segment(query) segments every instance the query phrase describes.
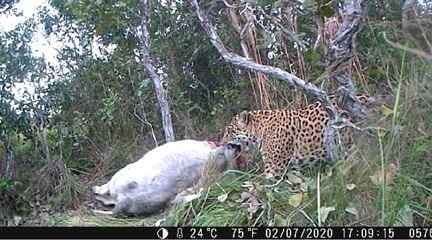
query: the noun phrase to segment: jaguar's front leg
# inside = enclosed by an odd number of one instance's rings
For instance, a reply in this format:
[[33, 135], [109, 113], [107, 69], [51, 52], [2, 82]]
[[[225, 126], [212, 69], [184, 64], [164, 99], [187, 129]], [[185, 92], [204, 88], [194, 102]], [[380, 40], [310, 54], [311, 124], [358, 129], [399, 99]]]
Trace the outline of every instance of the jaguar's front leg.
[[266, 178], [272, 178], [276, 176], [276, 172], [274, 167], [273, 164], [271, 156], [268, 152], [264, 150], [262, 153], [262, 159], [264, 163], [264, 174]]

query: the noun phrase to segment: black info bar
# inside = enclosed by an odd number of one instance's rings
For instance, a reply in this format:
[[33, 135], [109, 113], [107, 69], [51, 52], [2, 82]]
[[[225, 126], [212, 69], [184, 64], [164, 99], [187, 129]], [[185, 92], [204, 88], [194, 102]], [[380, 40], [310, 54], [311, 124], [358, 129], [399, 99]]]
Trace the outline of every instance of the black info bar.
[[0, 227], [0, 239], [432, 239], [432, 226], [430, 227]]

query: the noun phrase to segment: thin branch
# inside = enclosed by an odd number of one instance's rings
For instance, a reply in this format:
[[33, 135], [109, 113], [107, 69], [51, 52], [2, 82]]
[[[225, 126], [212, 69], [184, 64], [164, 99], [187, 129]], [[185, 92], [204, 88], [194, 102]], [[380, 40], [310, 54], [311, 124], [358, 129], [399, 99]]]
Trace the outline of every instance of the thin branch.
[[147, 120], [146, 114], [143, 110], [143, 119], [137, 112], [135, 107], [134, 110], [133, 114], [129, 112], [130, 115], [136, 117], [140, 122], [145, 124], [150, 128], [152, 137], [154, 141], [155, 145], [155, 147], [158, 147], [159, 145], [157, 140], [156, 135], [154, 131], [153, 125]]
[[315, 85], [309, 82], [306, 82], [296, 76], [276, 67], [259, 64], [249, 59], [228, 51], [224, 45], [216, 31], [215, 27], [212, 25], [207, 15], [199, 7], [197, 0], [189, 0], [192, 6], [192, 7], [200, 21], [201, 25], [208, 36], [213, 45], [227, 62], [240, 67], [250, 70], [252, 70], [271, 75], [285, 81], [291, 86], [297, 87], [303, 89], [306, 93], [319, 99], [323, 103], [325, 108], [329, 115], [330, 120], [326, 128], [324, 139], [324, 145], [328, 148], [326, 159], [333, 160], [337, 159], [337, 144], [336, 137], [338, 129], [331, 127], [336, 124], [341, 120], [335, 108], [331, 103], [327, 92], [319, 88]]
[[[220, 38], [215, 28], [211, 23], [208, 17], [200, 8], [197, 0], [189, 0], [190, 3], [210, 41], [226, 61], [239, 67], [271, 75], [284, 81], [291, 86], [303, 89], [306, 93], [319, 99], [324, 105], [329, 115], [330, 120], [326, 128], [324, 139], [324, 144], [327, 148], [328, 155], [326, 156], [329, 160], [333, 160], [337, 159], [336, 153], [337, 145], [336, 137], [338, 130], [336, 126], [345, 119], [340, 118], [335, 108], [331, 103], [327, 92], [318, 87], [310, 82], [306, 82], [298, 77], [279, 68], [271, 66], [259, 64], [249, 59], [227, 50]], [[358, 104], [355, 94], [355, 88], [346, 70], [342, 71], [339, 70], [342, 63], [347, 62], [353, 55], [352, 51], [355, 37], [359, 30], [363, 11], [362, 0], [346, 0], [343, 6], [344, 13], [343, 22], [330, 47], [329, 62], [328, 69], [330, 69], [330, 79], [334, 79], [342, 85], [341, 90], [345, 90], [344, 99], [348, 96], [350, 101]], [[352, 109], [353, 104], [348, 106]]]
[[[263, 9], [259, 8], [258, 9], [260, 12], [262, 14], [274, 24], [279, 27], [279, 28], [289, 39], [293, 41], [297, 44], [303, 49], [307, 49], [306, 48], [305, 42], [298, 37], [297, 34], [289, 30], [283, 26], [284, 25], [279, 22], [282, 21], [278, 18], [270, 15], [266, 13]], [[261, 23], [257, 22], [261, 27], [265, 30], [265, 26]]]
[[395, 48], [397, 48], [408, 52], [416, 55], [425, 59], [429, 61], [432, 61], [432, 54], [430, 54], [424, 51], [418, 49], [412, 48], [410, 48], [395, 42], [393, 42], [387, 38], [386, 34], [384, 31], [383, 36], [385, 41], [390, 45]]
[[267, 65], [259, 64], [249, 59], [228, 51], [224, 45], [214, 27], [210, 22], [208, 17], [200, 8], [198, 4], [197, 0], [189, 0], [192, 6], [192, 7], [200, 21], [201, 25], [208, 36], [210, 40], [213, 45], [227, 62], [229, 62], [234, 65], [247, 69], [256, 71], [271, 75], [282, 80], [286, 81], [289, 85], [303, 89], [306, 93], [315, 97], [322, 101], [326, 106], [331, 106], [327, 93], [310, 82], [306, 82], [298, 77], [279, 68]]
[[318, 47], [321, 41], [323, 41], [323, 34], [324, 24], [320, 17], [321, 16], [313, 16], [313, 18], [317, 26], [317, 37], [313, 46], [314, 46], [313, 48], [315, 51]]

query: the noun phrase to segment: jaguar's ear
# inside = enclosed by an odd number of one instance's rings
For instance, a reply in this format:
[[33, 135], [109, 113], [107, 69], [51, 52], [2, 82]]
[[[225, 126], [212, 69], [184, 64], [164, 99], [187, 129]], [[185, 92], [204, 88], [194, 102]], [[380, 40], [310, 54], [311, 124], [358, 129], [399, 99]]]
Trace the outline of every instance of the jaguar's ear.
[[240, 128], [244, 128], [249, 124], [250, 118], [250, 114], [246, 111], [242, 111], [239, 115], [237, 124], [238, 124]]

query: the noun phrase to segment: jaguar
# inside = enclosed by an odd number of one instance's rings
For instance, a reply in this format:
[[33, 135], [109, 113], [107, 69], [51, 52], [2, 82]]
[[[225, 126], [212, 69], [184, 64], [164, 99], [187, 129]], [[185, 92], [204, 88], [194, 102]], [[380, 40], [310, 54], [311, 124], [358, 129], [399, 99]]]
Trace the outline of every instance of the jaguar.
[[[261, 141], [260, 150], [261, 155], [264, 166], [264, 173], [267, 177], [278, 176], [282, 175], [287, 169], [292, 169], [301, 170], [307, 167], [315, 166], [320, 162], [328, 162], [328, 151], [325, 146], [324, 135], [324, 131], [330, 119], [329, 115], [322, 102], [317, 101], [303, 107], [294, 109], [286, 108], [270, 110], [243, 111], [233, 117], [231, 121], [225, 128], [222, 142], [230, 141], [233, 137], [241, 135], [254, 135]], [[339, 130], [340, 141], [345, 148], [352, 146], [353, 140], [353, 130], [349, 127], [345, 127]], [[368, 105], [374, 101], [374, 98], [367, 95], [357, 95], [358, 101], [363, 105]], [[336, 99], [333, 95], [330, 100], [338, 113], [343, 114], [342, 107], [337, 106]], [[350, 122], [355, 122], [348, 118]]]

